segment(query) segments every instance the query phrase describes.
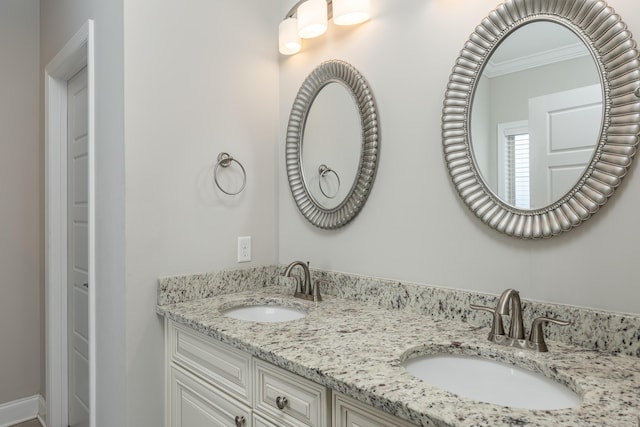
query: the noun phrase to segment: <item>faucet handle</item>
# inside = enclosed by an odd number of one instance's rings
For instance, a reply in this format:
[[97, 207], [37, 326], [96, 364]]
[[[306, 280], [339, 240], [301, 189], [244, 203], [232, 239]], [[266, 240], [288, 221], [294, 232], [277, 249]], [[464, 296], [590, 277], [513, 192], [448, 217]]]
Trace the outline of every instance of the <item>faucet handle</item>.
[[313, 288], [313, 293], [314, 301], [318, 302], [323, 300], [320, 291], [320, 286], [322, 283], [325, 287], [326, 286], [330, 285], [330, 282], [326, 280], [322, 279], [316, 279]]
[[532, 349], [539, 352], [547, 352], [548, 350], [544, 337], [544, 332], [542, 327], [544, 323], [551, 323], [562, 326], [567, 326], [572, 322], [563, 320], [550, 318], [546, 317], [539, 317], [533, 320], [530, 333], [528, 342], [528, 346]]
[[505, 335], [503, 323], [501, 315], [497, 311], [496, 309], [489, 307], [472, 304], [470, 304], [470, 308], [476, 310], [484, 311], [492, 314], [493, 316], [491, 331], [489, 334], [488, 339], [493, 342], [503, 341], [502, 340]]

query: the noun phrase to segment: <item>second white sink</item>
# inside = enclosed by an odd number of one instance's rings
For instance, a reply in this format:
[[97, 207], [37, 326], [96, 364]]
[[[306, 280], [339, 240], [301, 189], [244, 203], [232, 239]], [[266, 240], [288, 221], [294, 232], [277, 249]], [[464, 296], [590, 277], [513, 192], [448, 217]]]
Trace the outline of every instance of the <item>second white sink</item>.
[[222, 312], [224, 316], [240, 320], [258, 322], [282, 322], [291, 321], [303, 318], [308, 314], [302, 309], [278, 305], [268, 304], [260, 305], [242, 305], [229, 308]]
[[515, 408], [549, 410], [571, 408], [581, 404], [581, 398], [567, 387], [540, 374], [492, 360], [478, 357], [448, 354], [437, 354], [407, 359], [402, 365], [410, 374], [434, 386], [468, 399]]

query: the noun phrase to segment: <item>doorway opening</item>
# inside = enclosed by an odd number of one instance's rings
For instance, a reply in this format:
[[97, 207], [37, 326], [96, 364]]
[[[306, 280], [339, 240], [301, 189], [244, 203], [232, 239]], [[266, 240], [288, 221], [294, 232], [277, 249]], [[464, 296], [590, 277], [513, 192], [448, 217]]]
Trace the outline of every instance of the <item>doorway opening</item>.
[[69, 193], [68, 158], [68, 81], [86, 67], [87, 74], [86, 95], [86, 169], [85, 182], [87, 191], [86, 204], [86, 235], [87, 241], [86, 278], [87, 288], [86, 320], [88, 380], [86, 394], [88, 402], [88, 426], [95, 427], [95, 404], [96, 400], [95, 385], [96, 372], [95, 333], [95, 292], [91, 291], [95, 284], [95, 196], [94, 192], [95, 172], [95, 157], [94, 107], [95, 103], [94, 76], [94, 44], [93, 21], [89, 19], [45, 68], [45, 289], [46, 351], [46, 424], [50, 427], [67, 427], [69, 423], [69, 361], [68, 316], [70, 311], [68, 286], [70, 274], [68, 250], [74, 244], [69, 242], [69, 220], [72, 216], [68, 204], [70, 200]]

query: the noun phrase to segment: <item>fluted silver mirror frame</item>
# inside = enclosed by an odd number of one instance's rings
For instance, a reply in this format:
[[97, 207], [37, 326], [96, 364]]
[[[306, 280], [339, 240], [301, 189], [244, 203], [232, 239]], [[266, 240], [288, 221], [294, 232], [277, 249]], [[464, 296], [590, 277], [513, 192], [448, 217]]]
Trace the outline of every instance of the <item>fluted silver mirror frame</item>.
[[[630, 167], [636, 151], [640, 129], [640, 63], [636, 44], [622, 19], [604, 0], [507, 0], [490, 13], [472, 33], [461, 52], [452, 71], [445, 96], [442, 119], [442, 133], [445, 158], [452, 181], [460, 196], [472, 212], [491, 228], [508, 235], [525, 239], [547, 238], [571, 230], [591, 217], [612, 196]], [[592, 159], [574, 187], [560, 199], [541, 209], [525, 210], [516, 208], [505, 203], [488, 187], [481, 175], [473, 157], [470, 138], [470, 110], [475, 89], [487, 59], [505, 37], [521, 26], [539, 20], [555, 22], [565, 26], [578, 35], [590, 50], [600, 74], [603, 88], [603, 119], [602, 130]]]
[[[367, 200], [374, 182], [378, 164], [380, 137], [378, 114], [374, 96], [367, 82], [357, 69], [348, 63], [340, 60], [330, 60], [322, 63], [311, 72], [302, 84], [296, 96], [290, 113], [286, 138], [286, 169], [291, 192], [299, 210], [308, 221], [315, 226], [324, 229], [335, 229], [343, 226], [352, 220], [360, 211]], [[349, 90], [357, 107], [361, 123], [361, 149], [357, 173], [353, 185], [342, 201], [335, 208], [328, 209], [317, 203], [312, 196], [305, 180], [302, 168], [302, 149], [304, 129], [310, 108], [318, 93], [327, 85], [334, 82], [340, 83]]]

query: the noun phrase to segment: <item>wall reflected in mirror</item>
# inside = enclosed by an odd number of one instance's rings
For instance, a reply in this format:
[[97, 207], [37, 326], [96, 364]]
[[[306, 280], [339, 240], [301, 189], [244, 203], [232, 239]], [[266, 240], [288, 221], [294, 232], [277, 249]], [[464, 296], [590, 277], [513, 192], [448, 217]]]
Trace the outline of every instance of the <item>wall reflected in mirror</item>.
[[537, 21], [522, 26], [506, 36], [487, 61], [476, 86], [471, 107], [470, 137], [474, 161], [485, 182], [500, 199], [509, 205], [523, 210], [544, 208], [560, 199], [576, 185], [591, 160], [602, 131], [603, 113], [602, 89], [599, 70], [587, 46], [572, 30], [558, 23], [547, 21]]
[[362, 126], [358, 107], [349, 89], [339, 82], [330, 82], [321, 89], [312, 103], [305, 123], [301, 146], [303, 179], [313, 200], [324, 209], [334, 209], [343, 202], [349, 193], [357, 177], [362, 149]]

